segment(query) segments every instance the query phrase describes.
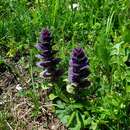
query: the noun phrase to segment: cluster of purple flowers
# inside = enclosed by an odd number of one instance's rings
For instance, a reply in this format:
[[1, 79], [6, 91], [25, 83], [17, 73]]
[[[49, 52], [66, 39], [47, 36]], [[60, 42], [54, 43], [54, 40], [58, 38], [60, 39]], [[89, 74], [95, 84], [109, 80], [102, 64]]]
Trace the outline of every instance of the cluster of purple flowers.
[[[53, 46], [51, 40], [52, 42], [52, 37], [50, 31], [49, 33], [48, 29], [43, 29], [40, 36], [39, 41], [36, 46], [37, 49], [41, 51], [41, 53], [36, 56], [41, 59], [42, 59], [41, 61], [37, 63], [38, 66], [44, 68], [44, 70], [42, 74], [43, 77], [46, 78], [53, 79], [53, 80], [61, 74], [61, 70], [59, 69], [57, 69], [57, 64], [62, 60], [59, 58], [55, 58], [54, 54], [55, 55], [58, 51], [57, 50], [53, 50], [52, 47]], [[84, 53], [83, 49], [79, 48], [75, 48], [72, 52], [71, 58], [69, 63], [68, 78], [70, 83], [75, 85], [76, 86], [86, 86], [85, 84], [87, 83], [88, 85], [88, 80], [86, 78], [88, 77], [89, 73], [88, 64], [88, 60]]]
[[82, 48], [77, 48], [73, 49], [71, 56], [70, 62], [69, 65], [68, 78], [70, 83], [75, 84], [73, 85], [81, 87], [83, 86], [87, 86], [84, 84], [88, 84], [88, 80], [86, 79], [88, 76], [90, 72], [89, 73], [89, 68], [88, 61], [87, 57], [86, 57]]
[[52, 47], [53, 46], [51, 40], [52, 42], [52, 38], [51, 34], [48, 29], [43, 29], [40, 36], [39, 41], [35, 47], [42, 52], [36, 56], [41, 59], [43, 59], [39, 62], [37, 62], [37, 66], [38, 66], [45, 69], [44, 70], [42, 73], [42, 76], [45, 78], [53, 80], [55, 80], [58, 75], [60, 75], [61, 70], [56, 68], [57, 64], [62, 60], [59, 58], [55, 58], [54, 54], [55, 55], [58, 51], [57, 50], [53, 50]]

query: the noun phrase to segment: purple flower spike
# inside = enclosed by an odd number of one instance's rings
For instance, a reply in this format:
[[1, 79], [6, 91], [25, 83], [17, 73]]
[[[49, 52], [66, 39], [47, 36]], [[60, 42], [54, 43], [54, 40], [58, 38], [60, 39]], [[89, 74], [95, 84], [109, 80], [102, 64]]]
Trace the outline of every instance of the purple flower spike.
[[47, 30], [49, 29], [43, 29], [40, 36], [40, 42], [43, 42], [44, 44], [50, 42], [52, 38], [51, 35], [51, 33]]
[[62, 60], [59, 58], [55, 58], [54, 54], [55, 55], [58, 51], [56, 50], [52, 50], [52, 46], [53, 46], [51, 43], [52, 38], [51, 34], [48, 29], [43, 29], [41, 32], [40, 36], [39, 41], [35, 46], [40, 52], [41, 53], [35, 56], [40, 59], [41, 59], [41, 61], [36, 63], [37, 66], [42, 68], [46, 70], [44, 72], [43, 70], [42, 76], [45, 78], [53, 80], [59, 76], [60, 76], [60, 69], [57, 69], [57, 64]]
[[84, 53], [83, 49], [81, 48], [77, 48], [73, 49], [71, 57], [69, 64], [68, 77], [69, 82], [75, 84], [77, 86], [82, 86], [83, 88], [83, 83], [85, 87], [85, 82], [88, 82], [88, 80], [86, 79], [88, 76], [90, 72], [89, 73], [88, 64], [88, 60]]

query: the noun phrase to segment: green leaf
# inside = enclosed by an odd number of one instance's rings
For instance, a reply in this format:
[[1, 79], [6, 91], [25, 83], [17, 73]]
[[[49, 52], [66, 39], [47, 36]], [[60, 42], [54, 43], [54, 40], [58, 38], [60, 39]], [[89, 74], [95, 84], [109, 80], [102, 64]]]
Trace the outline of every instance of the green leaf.
[[127, 86], [126, 88], [126, 92], [130, 92], [130, 86]]
[[89, 117], [85, 120], [84, 118], [84, 125], [86, 126], [91, 124], [92, 120], [92, 119], [93, 118]]
[[41, 83], [41, 88], [45, 90], [48, 89], [50, 88], [48, 87], [52, 87], [52, 85], [45, 82], [42, 84]]
[[91, 129], [94, 130], [98, 129], [97, 128], [97, 123], [92, 121], [91, 125]]
[[70, 105], [69, 104], [68, 108], [71, 109], [83, 108], [83, 105], [80, 103], [75, 103]]
[[65, 111], [66, 110], [56, 110], [56, 115], [57, 113], [58, 117], [62, 123], [66, 125], [68, 120], [69, 120], [70, 116], [71, 115], [67, 115]]
[[53, 100], [58, 97], [52, 93], [49, 95], [49, 99], [52, 100]]
[[67, 126], [70, 126], [73, 121], [74, 117], [75, 119], [76, 114], [75, 110], [71, 115], [68, 121]]
[[77, 125], [79, 125], [80, 128], [84, 128], [84, 124], [82, 116], [80, 112], [78, 110], [76, 113]]

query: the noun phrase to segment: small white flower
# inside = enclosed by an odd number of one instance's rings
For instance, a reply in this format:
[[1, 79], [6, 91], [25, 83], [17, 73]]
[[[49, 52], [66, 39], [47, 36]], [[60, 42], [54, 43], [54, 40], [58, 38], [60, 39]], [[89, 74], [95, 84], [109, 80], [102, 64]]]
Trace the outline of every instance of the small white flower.
[[1, 100], [0, 105], [3, 105], [5, 103], [2, 101]]
[[79, 4], [78, 3], [74, 3], [73, 5], [73, 9], [77, 9], [78, 11], [79, 7]]
[[19, 83], [17, 86], [16, 84], [16, 88], [18, 91], [22, 90], [22, 88]]
[[79, 10], [79, 3], [73, 3], [72, 6], [72, 8], [71, 7], [71, 5], [69, 5], [69, 9], [75, 9], [78, 10]]

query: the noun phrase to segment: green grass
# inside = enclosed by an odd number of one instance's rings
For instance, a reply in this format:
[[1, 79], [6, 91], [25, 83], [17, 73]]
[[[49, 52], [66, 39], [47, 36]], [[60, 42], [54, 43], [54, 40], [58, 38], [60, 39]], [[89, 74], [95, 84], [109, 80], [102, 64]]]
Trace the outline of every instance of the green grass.
[[[37, 52], [34, 46], [37, 42], [39, 35], [39, 33], [43, 27], [47, 27], [51, 30], [54, 40], [55, 46], [53, 47], [59, 50], [58, 57], [62, 58], [61, 67], [63, 67], [65, 72], [62, 78], [67, 78], [68, 64], [70, 56], [72, 49], [78, 46], [82, 47], [87, 55], [89, 60], [91, 74], [90, 74], [89, 78], [91, 82], [91, 88], [88, 92], [88, 95], [95, 95], [96, 97], [90, 101], [86, 107], [82, 112], [77, 114], [77, 121], [69, 120], [69, 125], [70, 129], [74, 130], [78, 130], [81, 128], [96, 130], [126, 130], [130, 129], [130, 115], [129, 111], [130, 107], [129, 103], [130, 99], [130, 68], [125, 65], [125, 61], [126, 61], [130, 52], [130, 0], [19, 0], [1, 0], [0, 3], [0, 48], [2, 51], [1, 55], [0, 64], [13, 57], [14, 57], [18, 51], [22, 57], [18, 63], [24, 66], [28, 64], [27, 69], [31, 79], [30, 88], [30, 92], [35, 91], [35, 87], [38, 83], [36, 82], [38, 77], [33, 77], [33, 73], [41, 71], [35, 67], [36, 60], [35, 55]], [[75, 112], [81, 108], [73, 108], [72, 111], [65, 110], [66, 120], [68, 115], [74, 117], [73, 111]], [[74, 3], [78, 4], [79, 7], [73, 8]], [[74, 126], [75, 122], [81, 124], [78, 126]], [[78, 118], [81, 113], [82, 119], [79, 119]], [[28, 57], [24, 56], [27, 52]], [[82, 120], [84, 124], [82, 126]], [[35, 105], [37, 106], [36, 100]]]

